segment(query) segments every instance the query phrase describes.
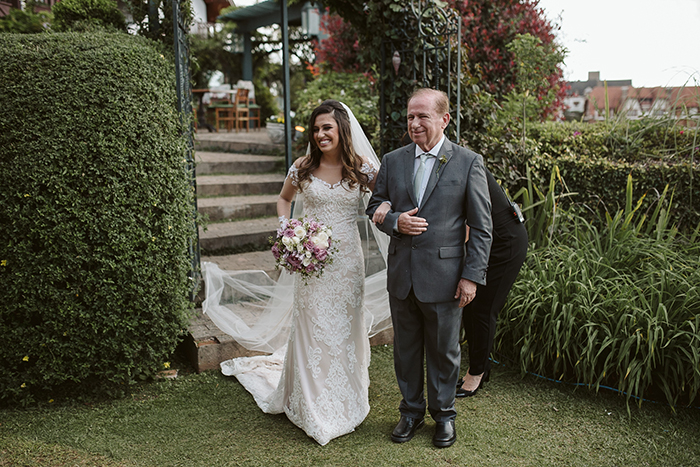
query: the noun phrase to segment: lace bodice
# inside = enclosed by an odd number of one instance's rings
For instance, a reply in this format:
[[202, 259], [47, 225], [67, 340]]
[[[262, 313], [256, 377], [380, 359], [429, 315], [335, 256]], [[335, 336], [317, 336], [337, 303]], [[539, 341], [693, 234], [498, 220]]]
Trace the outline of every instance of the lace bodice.
[[[311, 174], [310, 180], [303, 181], [303, 205], [304, 215], [312, 217], [329, 226], [333, 229], [334, 236], [339, 240], [350, 237], [352, 233], [357, 231], [356, 222], [359, 201], [362, 194], [359, 185], [350, 188], [348, 182], [343, 180], [333, 185]], [[369, 181], [374, 180], [378, 169], [370, 162], [365, 162], [361, 167], [361, 171], [368, 175]], [[299, 185], [297, 176], [298, 170], [296, 166], [292, 165], [289, 170], [287, 176], [295, 187]]]

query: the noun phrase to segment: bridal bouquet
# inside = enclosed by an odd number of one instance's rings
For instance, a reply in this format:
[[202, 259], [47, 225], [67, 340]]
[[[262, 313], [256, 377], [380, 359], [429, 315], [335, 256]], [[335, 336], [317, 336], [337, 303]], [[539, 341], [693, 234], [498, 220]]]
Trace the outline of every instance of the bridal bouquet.
[[307, 218], [299, 219], [284, 219], [281, 226], [277, 231], [277, 237], [270, 240], [273, 244], [271, 249], [276, 261], [276, 269], [283, 268], [289, 271], [301, 274], [306, 284], [309, 277], [320, 277], [326, 265], [331, 264], [333, 260], [332, 255], [337, 249], [332, 246], [332, 229], [315, 220]]

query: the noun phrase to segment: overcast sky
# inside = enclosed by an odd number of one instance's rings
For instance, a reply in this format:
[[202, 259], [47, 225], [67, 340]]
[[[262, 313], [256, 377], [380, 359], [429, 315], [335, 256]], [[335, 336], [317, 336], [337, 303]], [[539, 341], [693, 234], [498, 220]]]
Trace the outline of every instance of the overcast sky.
[[[569, 50], [564, 70], [566, 80], [587, 81], [589, 71], [599, 71], [601, 80], [631, 79], [634, 87], [675, 86], [700, 84], [700, 0], [540, 0], [539, 6], [544, 9], [548, 18], [561, 26], [558, 36], [560, 43]], [[237, 6], [247, 6], [255, 4], [257, 0], [234, 0]]]
[[690, 79], [689, 85], [700, 84], [700, 0], [540, 0], [539, 6], [545, 10], [548, 18], [560, 24], [559, 41], [569, 50], [565, 63], [565, 79], [572, 81], [587, 81], [589, 71], [599, 71], [602, 80], [631, 79], [634, 87], [673, 86], [682, 86]]

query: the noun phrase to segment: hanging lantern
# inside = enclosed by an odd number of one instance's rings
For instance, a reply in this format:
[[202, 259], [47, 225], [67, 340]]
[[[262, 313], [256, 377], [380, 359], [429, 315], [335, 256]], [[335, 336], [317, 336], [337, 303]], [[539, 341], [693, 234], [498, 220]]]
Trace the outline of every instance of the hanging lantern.
[[395, 51], [392, 58], [392, 62], [395, 72], [396, 75], [398, 75], [398, 70], [401, 62], [401, 58], [399, 52]]

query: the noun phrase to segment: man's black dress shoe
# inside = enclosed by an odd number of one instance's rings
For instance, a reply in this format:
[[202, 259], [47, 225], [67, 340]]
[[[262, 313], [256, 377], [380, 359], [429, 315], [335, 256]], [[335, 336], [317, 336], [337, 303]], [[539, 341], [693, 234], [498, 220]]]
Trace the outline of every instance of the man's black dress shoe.
[[442, 448], [452, 446], [456, 440], [456, 431], [455, 424], [454, 420], [450, 420], [443, 422], [436, 422], [436, 427], [435, 434], [433, 438], [433, 444], [437, 447]]
[[400, 420], [391, 435], [391, 440], [396, 443], [403, 443], [411, 440], [417, 430], [421, 428], [424, 424], [424, 419], [422, 418], [418, 419], [409, 417], [402, 415]]

